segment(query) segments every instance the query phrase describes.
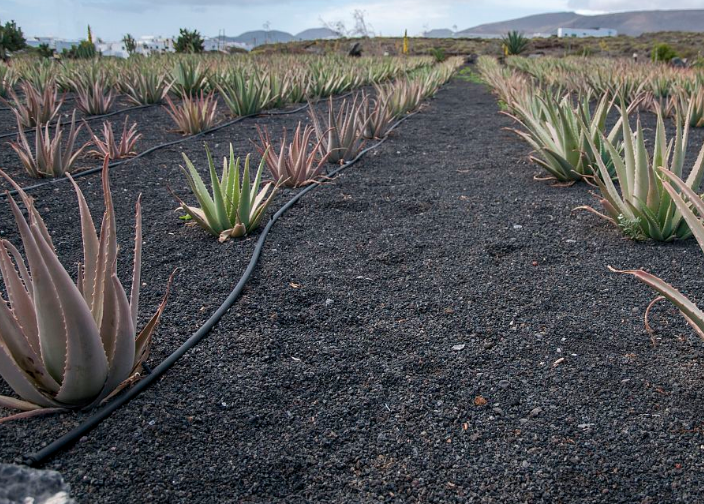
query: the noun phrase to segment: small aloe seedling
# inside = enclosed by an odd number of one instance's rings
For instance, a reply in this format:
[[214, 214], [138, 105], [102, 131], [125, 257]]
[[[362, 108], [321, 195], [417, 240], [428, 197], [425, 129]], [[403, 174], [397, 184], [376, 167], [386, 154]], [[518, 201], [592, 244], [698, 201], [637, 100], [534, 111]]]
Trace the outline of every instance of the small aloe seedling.
[[261, 178], [266, 156], [261, 161], [253, 183], [250, 183], [250, 154], [246, 157], [242, 176], [240, 176], [240, 158], [235, 158], [232, 144], [230, 144], [230, 156], [223, 159], [223, 169], [220, 179], [217, 175], [214, 162], [209, 149], [206, 147], [212, 190], [211, 196], [200, 175], [187, 155], [182, 154], [187, 168], [182, 168], [192, 191], [201, 207], [190, 206], [176, 196], [184, 212], [200, 226], [212, 234], [219, 237], [220, 242], [245, 235], [257, 228], [266, 210], [278, 190], [278, 185], [268, 181], [260, 191]]
[[135, 241], [132, 285], [129, 299], [117, 275], [117, 255], [116, 222], [108, 176], [108, 161], [106, 157], [102, 174], [105, 208], [100, 235], [98, 235], [82, 192], [70, 176], [77, 196], [83, 237], [84, 259], [78, 268], [78, 277], [75, 283], [58, 259], [49, 233], [31, 198], [8, 176], [0, 172], [18, 192], [29, 217], [25, 217], [13, 198], [7, 198], [18, 227], [26, 257], [26, 263], [16, 247], [6, 240], [0, 240], [0, 268], [8, 300], [0, 300], [0, 375], [20, 399], [0, 395], [0, 406], [25, 411], [2, 420], [73, 409], [95, 407], [102, 401], [131, 382], [139, 372], [149, 352], [152, 336], [165, 306], [167, 293], [156, 312], [137, 335], [142, 243], [141, 207], [139, 197], [136, 206]]
[[327, 157], [321, 153], [321, 140], [310, 148], [313, 129], [308, 125], [301, 131], [301, 124], [299, 121], [291, 142], [287, 144], [286, 131], [285, 127], [281, 144], [280, 150], [274, 149], [267, 129], [257, 128], [261, 144], [255, 146], [266, 162], [272, 177], [283, 185], [291, 187], [298, 187], [312, 183], [321, 177]]

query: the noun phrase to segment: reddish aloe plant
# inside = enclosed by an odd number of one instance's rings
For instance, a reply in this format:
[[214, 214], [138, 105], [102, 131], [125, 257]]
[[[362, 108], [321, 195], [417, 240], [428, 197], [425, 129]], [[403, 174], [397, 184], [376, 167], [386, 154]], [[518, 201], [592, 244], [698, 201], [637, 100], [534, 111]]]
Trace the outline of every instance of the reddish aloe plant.
[[314, 132], [313, 128], [308, 125], [301, 131], [301, 123], [299, 122], [294, 132], [292, 141], [287, 144], [285, 127], [280, 149], [276, 150], [271, 141], [268, 130], [257, 127], [261, 145], [254, 144], [260, 154], [264, 157], [272, 177], [284, 185], [291, 187], [298, 187], [312, 183], [321, 177], [328, 155], [323, 155], [321, 146], [322, 139], [311, 147], [311, 138]]
[[100, 236], [96, 230], [85, 199], [80, 189], [70, 176], [78, 199], [83, 239], [84, 259], [78, 268], [78, 277], [75, 283], [58, 259], [49, 233], [31, 198], [4, 173], [0, 172], [17, 190], [28, 215], [27, 219], [13, 199], [8, 198], [20, 234], [27, 259], [26, 263], [16, 247], [6, 240], [0, 241], [0, 269], [9, 301], [0, 300], [0, 375], [19, 397], [0, 396], [0, 406], [25, 411], [2, 420], [78, 408], [93, 407], [134, 380], [148, 355], [152, 336], [166, 303], [170, 281], [164, 298], [153, 317], [135, 337], [138, 315], [142, 245], [141, 206], [139, 197], [136, 206], [135, 241], [132, 285], [129, 300], [117, 275], [117, 255], [116, 222], [109, 183], [108, 157], [104, 161], [102, 180], [105, 206]]
[[111, 160], [129, 157], [136, 155], [134, 148], [136, 143], [143, 135], [137, 133], [137, 122], [133, 123], [129, 129], [127, 126], [129, 117], [127, 116], [124, 121], [122, 133], [119, 142], [115, 137], [112, 124], [108, 121], [103, 121], [103, 138], [98, 137], [91, 129], [87, 123], [85, 124], [91, 136], [91, 141], [95, 149], [87, 152], [88, 155], [101, 158], [108, 156]]

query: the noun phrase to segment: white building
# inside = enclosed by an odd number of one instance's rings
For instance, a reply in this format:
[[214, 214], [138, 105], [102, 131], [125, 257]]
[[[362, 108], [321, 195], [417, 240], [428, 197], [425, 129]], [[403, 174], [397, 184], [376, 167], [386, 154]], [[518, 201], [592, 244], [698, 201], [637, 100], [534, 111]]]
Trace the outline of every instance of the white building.
[[28, 46], [37, 48], [41, 44], [47, 44], [50, 48], [54, 49], [57, 53], [61, 53], [64, 49], [69, 50], [72, 46], [76, 46], [81, 42], [77, 40], [64, 39], [53, 37], [28, 37], [26, 40]]
[[159, 36], [141, 36], [136, 42], [136, 53], [146, 55], [156, 52], [159, 53], [170, 52], [174, 52], [172, 39]]
[[125, 47], [124, 42], [120, 41], [118, 42], [99, 42], [95, 44], [97, 50], [104, 56], [109, 56], [125, 58], [129, 57], [129, 54]]
[[557, 36], [561, 38], [564, 37], [576, 37], [580, 38], [587, 37], [610, 37], [617, 36], [617, 30], [605, 28], [595, 28], [591, 29], [577, 28], [557, 28]]

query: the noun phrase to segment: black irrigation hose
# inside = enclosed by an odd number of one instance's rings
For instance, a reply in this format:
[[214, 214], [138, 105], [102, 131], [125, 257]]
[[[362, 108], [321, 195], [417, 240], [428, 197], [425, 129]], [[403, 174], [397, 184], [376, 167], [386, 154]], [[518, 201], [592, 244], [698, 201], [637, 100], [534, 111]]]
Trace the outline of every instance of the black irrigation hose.
[[[122, 109], [108, 113], [99, 115], [86, 116], [80, 119], [81, 120], [86, 122], [90, 122], [95, 120], [102, 119], [116, 115], [130, 112], [136, 110], [152, 107], [159, 104], [146, 104], [144, 105], [139, 105]], [[0, 135], [0, 139], [14, 136], [18, 135], [18, 131], [14, 131]], [[37, 128], [35, 126], [34, 128], [28, 129], [24, 134], [36, 133]], [[50, 127], [55, 127], [57, 123], [55, 122], [49, 124]]]
[[[258, 239], [252, 256], [244, 273], [224, 302], [220, 306], [202, 326], [193, 334], [174, 352], [131, 388], [99, 410], [78, 426], [38, 451], [24, 456], [24, 463], [30, 466], [38, 466], [59, 452], [73, 444], [107, 418], [115, 411], [138, 395], [159, 378], [185, 354], [199, 343], [213, 328], [239, 297], [248, 281], [252, 275], [261, 255], [267, 236], [275, 222], [299, 200], [306, 194], [321, 185], [311, 184], [296, 194], [271, 217]], [[356, 157], [327, 174], [331, 178], [358, 162], [366, 153], [378, 147], [386, 141], [389, 133], [409, 117], [418, 113], [417, 111], [403, 117], [391, 126], [383, 139], [361, 151]]]
[[[70, 101], [75, 101], [75, 96], [70, 96], [65, 98], [63, 103], [72, 102]], [[0, 107], [0, 111], [10, 111], [14, 109], [11, 107]]]
[[[200, 132], [194, 135], [189, 135], [179, 139], [152, 147], [130, 158], [112, 162], [107, 166], [111, 167], [118, 166], [142, 157], [155, 151], [212, 133], [248, 118], [264, 116], [269, 116], [290, 115], [305, 110], [311, 104], [309, 102], [295, 109], [270, 112], [259, 112], [244, 116], [240, 116], [234, 119]], [[23, 187], [22, 190], [28, 192], [38, 189], [42, 187], [68, 180], [64, 175], [63, 177], [51, 178], [30, 186]], [[74, 179], [95, 173], [102, 172], [103, 165], [81, 171], [71, 175]], [[0, 199], [8, 195], [12, 196], [17, 194], [17, 190], [11, 190], [0, 194]], [[354, 92], [350, 92], [333, 99], [338, 100], [349, 96]]]

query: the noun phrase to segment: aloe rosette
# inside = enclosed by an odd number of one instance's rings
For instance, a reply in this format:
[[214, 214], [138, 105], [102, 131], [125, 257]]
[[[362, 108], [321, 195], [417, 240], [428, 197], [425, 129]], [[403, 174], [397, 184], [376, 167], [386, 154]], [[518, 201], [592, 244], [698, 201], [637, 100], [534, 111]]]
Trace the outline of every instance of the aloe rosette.
[[174, 195], [186, 215], [209, 233], [219, 237], [220, 243], [232, 238], [242, 237], [258, 227], [263, 215], [279, 189], [279, 183], [266, 182], [260, 191], [262, 173], [267, 157], [265, 152], [256, 173], [254, 181], [250, 184], [250, 155], [246, 156], [242, 176], [240, 176], [240, 158], [235, 158], [232, 144], [230, 144], [230, 156], [223, 159], [223, 168], [221, 178], [217, 175], [213, 158], [206, 145], [208, 165], [212, 188], [212, 197], [192, 162], [184, 152], [183, 157], [187, 168], [182, 168], [188, 183], [200, 206], [196, 207], [188, 205], [178, 196]]
[[136, 379], [149, 352], [152, 336], [165, 307], [169, 288], [156, 312], [137, 335], [142, 243], [141, 204], [139, 198], [136, 205], [135, 242], [132, 285], [129, 299], [117, 275], [116, 221], [108, 179], [108, 161], [106, 157], [102, 177], [105, 207], [100, 235], [96, 231], [85, 198], [74, 180], [68, 175], [75, 189], [79, 205], [84, 257], [78, 268], [78, 277], [75, 283], [58, 258], [49, 233], [31, 198], [4, 173], [0, 172], [16, 189], [27, 212], [27, 219], [13, 198], [7, 198], [18, 227], [26, 257], [26, 263], [17, 248], [6, 240], [0, 241], [0, 267], [8, 299], [0, 301], [0, 375], [19, 397], [0, 396], [0, 406], [25, 411], [2, 420], [71, 409], [94, 407]]

